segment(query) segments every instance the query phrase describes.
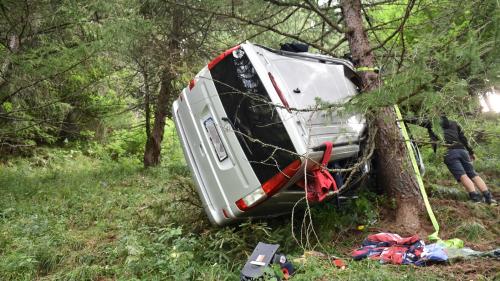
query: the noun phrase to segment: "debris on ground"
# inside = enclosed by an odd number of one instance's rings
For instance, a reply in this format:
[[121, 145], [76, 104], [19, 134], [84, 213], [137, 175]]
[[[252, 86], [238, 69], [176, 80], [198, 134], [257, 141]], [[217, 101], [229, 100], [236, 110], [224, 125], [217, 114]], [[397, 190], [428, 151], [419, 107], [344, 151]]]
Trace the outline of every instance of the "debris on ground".
[[316, 258], [328, 260], [335, 266], [338, 268], [343, 270], [347, 267], [345, 262], [341, 259], [337, 257], [333, 256], [330, 256], [321, 252], [320, 252], [312, 250], [310, 251], [305, 251], [303, 255], [301, 257], [293, 259], [293, 262], [300, 264], [304, 264], [311, 258]]
[[397, 234], [381, 233], [369, 235], [362, 243], [361, 247], [355, 250], [351, 254], [354, 260], [359, 260], [367, 258], [374, 260], [378, 260], [382, 263], [399, 264], [413, 264], [419, 266], [426, 266], [436, 263], [481, 257], [487, 257], [496, 259], [500, 259], [500, 247], [494, 250], [482, 252], [474, 250], [468, 247], [464, 247], [463, 241], [457, 238], [446, 240], [440, 240], [435, 243], [425, 245], [424, 241], [420, 239], [418, 235], [414, 235], [409, 237], [402, 237]]
[[417, 234], [409, 237], [403, 238], [397, 234], [389, 233], [379, 233], [370, 235], [363, 241], [362, 246], [351, 253], [354, 260], [359, 260], [367, 258], [374, 260], [380, 260], [381, 263], [404, 264], [414, 264], [419, 260], [424, 249], [425, 244]]
[[[269, 277], [275, 277], [279, 280], [283, 279], [287, 281], [294, 272], [294, 268], [291, 262], [288, 261], [285, 255], [277, 252], [279, 247], [279, 244], [268, 244], [259, 242], [241, 271], [240, 276], [240, 281], [254, 280], [258, 280], [267, 274], [274, 275]], [[279, 267], [280, 272], [277, 273], [273, 271], [274, 266]]]

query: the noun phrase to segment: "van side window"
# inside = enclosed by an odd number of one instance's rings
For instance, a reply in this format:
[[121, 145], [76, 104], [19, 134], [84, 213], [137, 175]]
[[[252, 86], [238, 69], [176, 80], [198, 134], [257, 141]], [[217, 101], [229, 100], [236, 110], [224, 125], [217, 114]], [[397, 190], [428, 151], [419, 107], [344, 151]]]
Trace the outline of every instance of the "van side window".
[[232, 125], [239, 142], [245, 154], [260, 182], [265, 182], [298, 157], [282, 150], [278, 150], [272, 147], [278, 147], [290, 151], [295, 150], [286, 130], [259, 77], [247, 56], [241, 48], [227, 56], [210, 70], [214, 83], [227, 116]]

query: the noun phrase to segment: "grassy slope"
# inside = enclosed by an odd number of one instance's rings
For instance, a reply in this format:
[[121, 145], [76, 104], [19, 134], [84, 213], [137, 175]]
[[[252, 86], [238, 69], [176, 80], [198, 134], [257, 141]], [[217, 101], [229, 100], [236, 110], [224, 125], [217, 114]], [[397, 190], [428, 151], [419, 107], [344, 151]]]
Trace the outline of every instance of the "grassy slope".
[[[138, 159], [121, 157], [118, 161], [101, 160], [70, 150], [53, 150], [45, 151], [30, 159], [19, 159], [0, 165], [0, 280], [215, 280], [237, 280], [239, 270], [257, 241], [280, 243], [284, 252], [298, 258], [302, 251], [291, 238], [290, 221], [288, 217], [269, 221], [219, 229], [210, 227], [193, 199], [192, 185], [187, 171], [179, 156], [179, 150], [170, 150], [166, 163], [161, 167], [144, 171]], [[471, 278], [476, 279], [493, 278], [498, 262], [480, 260], [448, 266], [437, 266], [426, 268], [381, 265], [374, 261], [350, 262], [347, 270], [338, 270], [325, 261], [311, 259], [298, 273], [293, 280], [413, 280], [454, 279]], [[330, 206], [324, 206], [313, 210], [318, 233], [326, 251], [344, 256], [368, 234], [355, 230], [357, 225], [376, 220], [383, 221], [377, 210], [389, 204], [389, 200], [369, 194], [363, 199], [346, 206], [340, 211]], [[435, 198], [432, 202], [442, 225], [444, 238], [458, 237], [465, 239], [467, 245], [487, 250], [498, 244], [498, 208], [494, 208]], [[427, 180], [428, 184], [453, 186], [441, 164], [425, 150], [430, 162]], [[492, 161], [479, 162], [477, 166], [486, 172], [494, 190], [498, 191], [498, 183], [492, 182], [497, 177], [498, 157], [493, 155]], [[498, 150], [498, 142], [494, 141], [483, 148], [485, 159]], [[390, 230], [390, 225], [378, 222], [370, 230]]]

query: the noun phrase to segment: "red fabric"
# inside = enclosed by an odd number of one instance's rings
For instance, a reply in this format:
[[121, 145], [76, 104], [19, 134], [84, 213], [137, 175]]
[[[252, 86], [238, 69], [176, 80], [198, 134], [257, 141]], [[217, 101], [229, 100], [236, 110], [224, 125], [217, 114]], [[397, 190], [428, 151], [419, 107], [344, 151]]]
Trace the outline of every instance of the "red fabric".
[[380, 233], [376, 234], [370, 235], [366, 238], [371, 242], [375, 242], [376, 243], [381, 242], [385, 242], [390, 244], [390, 245], [394, 244], [403, 245], [410, 245], [420, 240], [419, 236], [415, 235], [408, 237], [403, 238], [397, 234], [389, 233]]
[[353, 251], [351, 256], [356, 260], [367, 258], [375, 260], [379, 260], [384, 263], [399, 264], [413, 264], [419, 260], [425, 245], [420, 239], [418, 235], [414, 235], [409, 237], [402, 237], [396, 234], [390, 233], [380, 233], [376, 234], [370, 235], [362, 242], [362, 247]]
[[383, 251], [382, 252], [379, 257], [374, 257], [376, 256], [369, 257], [372, 259], [382, 260], [385, 263], [399, 264], [403, 264], [403, 261], [408, 250], [408, 247], [403, 247], [393, 246], [388, 248], [387, 248]]
[[325, 142], [326, 147], [322, 159], [321, 166], [311, 171], [312, 176], [310, 180], [308, 180], [307, 191], [307, 197], [308, 201], [316, 202], [320, 202], [324, 200], [330, 191], [337, 191], [337, 186], [335, 181], [330, 173], [326, 167], [330, 158], [333, 145], [331, 142]]

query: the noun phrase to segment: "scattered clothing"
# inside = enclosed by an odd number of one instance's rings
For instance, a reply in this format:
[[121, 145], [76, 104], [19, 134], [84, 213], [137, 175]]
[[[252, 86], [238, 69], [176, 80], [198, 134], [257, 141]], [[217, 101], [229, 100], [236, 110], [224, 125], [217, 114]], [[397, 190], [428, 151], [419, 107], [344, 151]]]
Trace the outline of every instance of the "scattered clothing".
[[362, 243], [362, 247], [353, 251], [352, 256], [354, 260], [360, 260], [366, 258], [374, 260], [378, 260], [382, 263], [401, 264], [413, 264], [419, 266], [425, 266], [436, 263], [440, 263], [460, 259], [467, 259], [475, 257], [487, 257], [500, 259], [500, 248], [490, 251], [484, 252], [472, 250], [471, 248], [463, 248], [464, 244], [462, 240], [456, 238], [447, 240], [440, 240], [435, 243], [427, 245], [416, 235], [404, 238], [397, 234], [387, 233], [370, 234]]
[[415, 265], [420, 266], [425, 266], [433, 263], [440, 262], [444, 262], [448, 260], [448, 256], [445, 250], [445, 246], [442, 244], [438, 242], [439, 243], [435, 243], [428, 245], [424, 246], [424, 250], [421, 254], [420, 259], [415, 262]]
[[360, 260], [365, 258], [369, 258], [375, 260], [379, 260], [383, 263], [402, 264], [413, 264], [420, 259], [421, 254], [424, 249], [425, 243], [416, 235], [404, 238], [397, 234], [387, 233], [380, 233], [376, 234], [370, 235], [362, 242], [362, 247], [352, 252], [352, 256], [354, 260]]

